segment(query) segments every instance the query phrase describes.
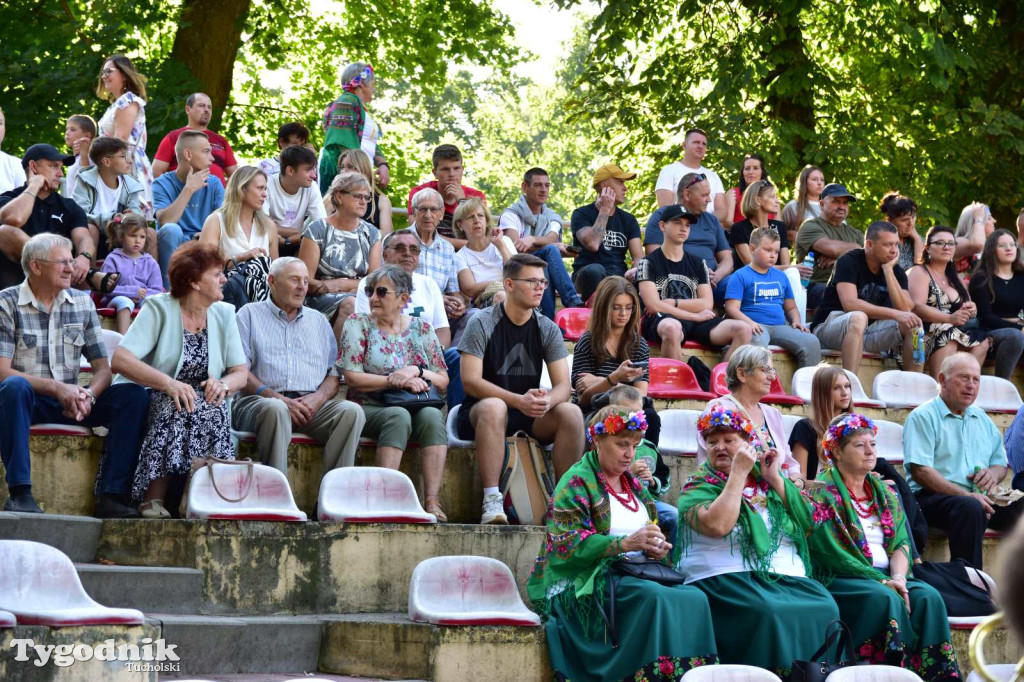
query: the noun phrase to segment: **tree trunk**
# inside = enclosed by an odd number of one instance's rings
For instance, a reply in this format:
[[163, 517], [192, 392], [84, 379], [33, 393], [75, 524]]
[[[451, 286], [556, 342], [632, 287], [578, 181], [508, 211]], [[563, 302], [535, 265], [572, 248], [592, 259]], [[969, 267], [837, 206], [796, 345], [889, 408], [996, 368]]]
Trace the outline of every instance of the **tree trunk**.
[[250, 7], [251, 0], [184, 0], [170, 59], [181, 62], [201, 84], [204, 91], [212, 100], [213, 108], [212, 128], [219, 122], [231, 92], [234, 64], [240, 43], [240, 39]]

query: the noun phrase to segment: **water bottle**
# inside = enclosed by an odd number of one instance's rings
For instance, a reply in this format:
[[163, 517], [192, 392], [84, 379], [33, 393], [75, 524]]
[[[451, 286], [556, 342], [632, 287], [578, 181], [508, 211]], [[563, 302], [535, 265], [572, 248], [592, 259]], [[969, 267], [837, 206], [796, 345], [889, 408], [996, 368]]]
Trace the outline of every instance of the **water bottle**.
[[925, 360], [925, 350], [924, 331], [922, 327], [917, 327], [912, 331], [913, 359], [915, 364], [924, 364]]
[[[815, 260], [814, 253], [809, 251], [806, 256], [802, 263], [803, 266], [810, 268], [813, 272], [814, 264]], [[801, 275], [801, 283], [804, 288], [808, 287], [810, 281], [809, 277], [805, 278]]]

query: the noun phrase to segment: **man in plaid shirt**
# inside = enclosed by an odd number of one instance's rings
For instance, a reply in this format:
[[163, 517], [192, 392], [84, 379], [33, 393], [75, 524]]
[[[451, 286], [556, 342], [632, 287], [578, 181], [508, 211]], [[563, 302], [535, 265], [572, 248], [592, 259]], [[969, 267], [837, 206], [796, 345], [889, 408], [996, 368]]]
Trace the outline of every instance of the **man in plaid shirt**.
[[[74, 265], [71, 240], [51, 233], [43, 233], [30, 238], [22, 250], [22, 267], [27, 278], [23, 284], [0, 291], [0, 423], [0, 456], [5, 467], [10, 496], [4, 506], [4, 511], [42, 513], [31, 492], [29, 433], [31, 424], [52, 423], [108, 427], [100, 473], [95, 488], [97, 499], [94, 515], [98, 518], [138, 518], [139, 512], [127, 504], [148, 409], [148, 396], [144, 388], [135, 384], [110, 385], [112, 377], [96, 311], [87, 293], [70, 288]], [[93, 380], [88, 388], [78, 387], [79, 362], [83, 353], [92, 366]]]

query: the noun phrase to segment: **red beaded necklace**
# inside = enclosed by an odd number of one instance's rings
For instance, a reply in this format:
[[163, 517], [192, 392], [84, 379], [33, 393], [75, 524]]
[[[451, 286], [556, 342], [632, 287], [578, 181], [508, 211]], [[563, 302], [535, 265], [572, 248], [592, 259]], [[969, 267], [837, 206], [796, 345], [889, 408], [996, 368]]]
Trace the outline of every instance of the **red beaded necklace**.
[[617, 492], [611, 488], [606, 478], [602, 477], [603, 488], [630, 512], [638, 512], [640, 508], [640, 503], [633, 493], [628, 479], [624, 473], [620, 477], [620, 481], [624, 490], [624, 494]]
[[[878, 515], [878, 510], [873, 493], [865, 479], [862, 490], [867, 494], [863, 497], [858, 497], [854, 494], [851, 486], [847, 485], [851, 501], [857, 514], [860, 518], [867, 519], [874, 515]], [[860, 503], [871, 501], [866, 507]]]

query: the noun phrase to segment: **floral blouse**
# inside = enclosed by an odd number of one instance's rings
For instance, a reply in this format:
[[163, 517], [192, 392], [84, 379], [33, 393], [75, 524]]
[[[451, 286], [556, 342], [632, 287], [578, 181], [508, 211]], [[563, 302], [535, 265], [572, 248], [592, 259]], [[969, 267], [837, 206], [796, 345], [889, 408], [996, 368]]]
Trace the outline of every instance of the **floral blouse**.
[[[385, 376], [405, 366], [416, 365], [433, 372], [444, 373], [447, 369], [443, 354], [443, 349], [432, 326], [421, 318], [402, 318], [410, 320], [408, 328], [400, 333], [393, 335], [382, 332], [369, 314], [353, 314], [346, 322], [343, 329], [337, 366], [340, 371], [356, 371]], [[347, 399], [362, 405], [366, 400], [366, 396], [348, 386]]]

